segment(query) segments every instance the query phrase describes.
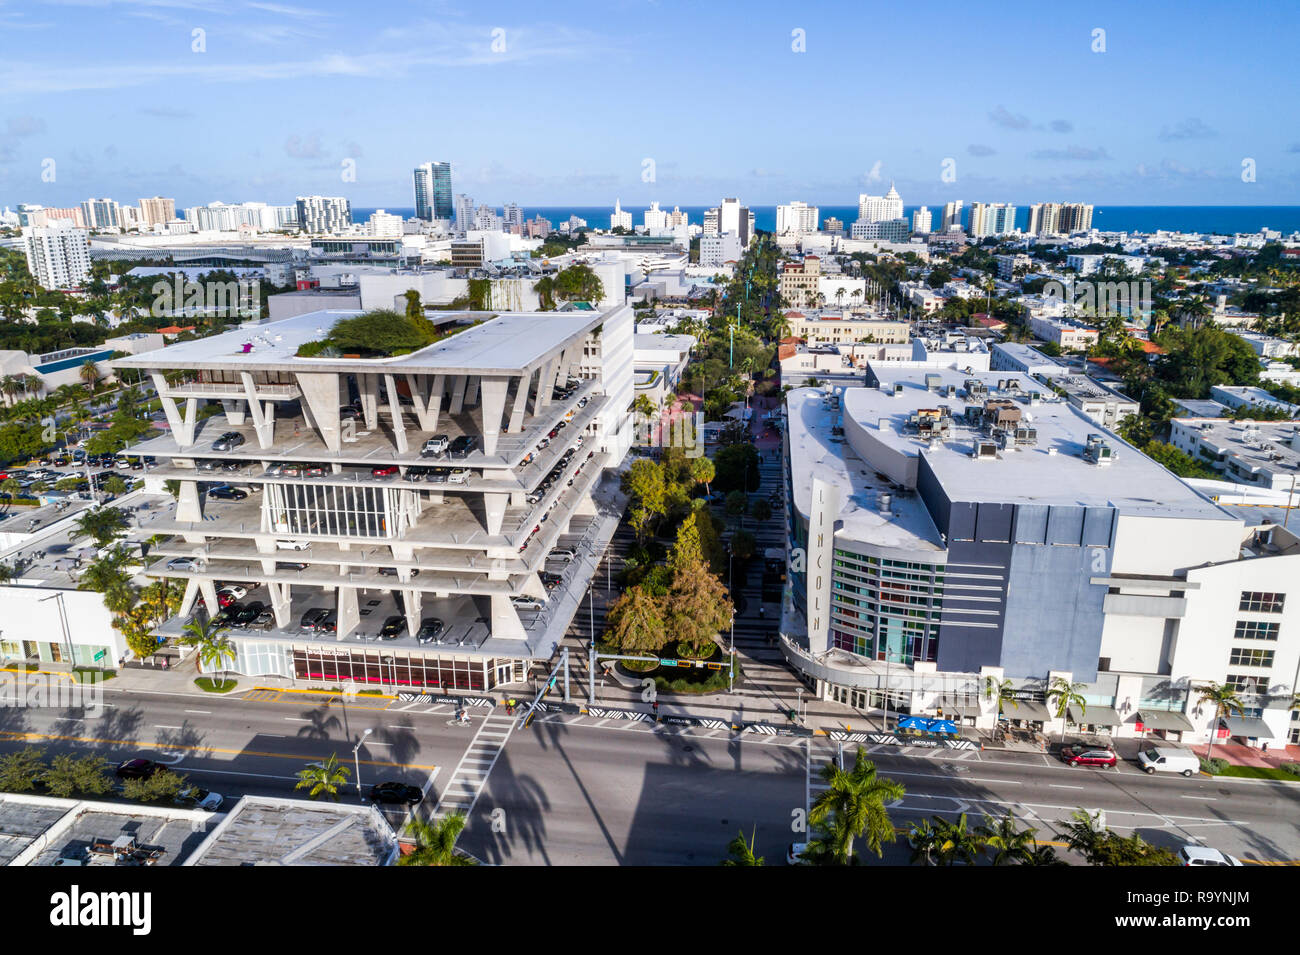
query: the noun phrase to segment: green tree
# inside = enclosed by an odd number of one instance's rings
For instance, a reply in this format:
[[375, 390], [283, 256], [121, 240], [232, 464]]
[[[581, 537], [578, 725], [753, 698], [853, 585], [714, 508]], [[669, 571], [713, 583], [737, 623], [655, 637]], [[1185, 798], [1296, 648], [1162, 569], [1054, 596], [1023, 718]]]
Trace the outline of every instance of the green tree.
[[223, 677], [222, 686], [227, 675], [226, 664], [235, 662], [237, 655], [237, 648], [227, 635], [230, 627], [223, 621], [216, 617], [201, 614], [185, 624], [180, 642], [184, 645], [196, 647], [201, 661], [205, 668], [220, 671]]
[[112, 790], [112, 781], [108, 775], [106, 762], [100, 757], [91, 755], [76, 757], [69, 754], [59, 754], [52, 758], [49, 768], [41, 779], [50, 795], [61, 798], [69, 798], [73, 796], [100, 796]]
[[747, 495], [742, 491], [736, 490], [729, 492], [726, 496], [724, 506], [725, 513], [729, 516], [738, 520], [742, 519], [748, 508], [749, 501]]
[[894, 841], [896, 834], [885, 804], [904, 798], [905, 786], [891, 779], [878, 776], [875, 764], [868, 760], [864, 748], [858, 747], [851, 771], [830, 763], [821, 769], [820, 775], [829, 787], [818, 795], [809, 812], [809, 822], [820, 827], [834, 816], [842, 825], [830, 829], [832, 855], [841, 864], [846, 864], [853, 855], [854, 840], [860, 837], [868, 849], [882, 857], [884, 843]]
[[706, 488], [706, 493], [711, 493], [710, 483], [715, 479], [715, 468], [714, 463], [711, 459], [702, 456], [691, 459], [689, 467], [690, 478], [697, 484], [704, 484]]
[[992, 865], [997, 866], [1013, 863], [1027, 864], [1033, 853], [1035, 846], [1035, 834], [1037, 830], [1033, 828], [1020, 829], [1009, 810], [1005, 815], [997, 819], [986, 816], [977, 833], [985, 849], [992, 852]]
[[757, 497], [751, 506], [750, 512], [752, 517], [761, 524], [766, 522], [772, 518], [772, 508], [769, 502], [765, 499]]
[[0, 792], [27, 792], [37, 789], [41, 784], [46, 768], [44, 760], [44, 750], [39, 748], [25, 748], [14, 752], [0, 755]]
[[760, 484], [759, 459], [756, 449], [751, 444], [734, 444], [721, 448], [714, 456], [715, 476], [714, 480], [720, 491], [729, 492], [734, 490], [757, 491]]
[[78, 519], [70, 536], [74, 539], [89, 537], [100, 547], [104, 547], [125, 535], [129, 525], [124, 512], [120, 508], [110, 507], [97, 507], [87, 511]]
[[668, 642], [663, 601], [649, 592], [643, 585], [627, 588], [607, 613], [606, 641], [628, 653], [658, 653]]
[[340, 765], [336, 754], [332, 753], [324, 762], [316, 762], [297, 772], [298, 781], [293, 788], [308, 790], [309, 797], [313, 799], [327, 798], [336, 802], [340, 797], [341, 790], [347, 783], [351, 773], [347, 767]]
[[1211, 704], [1216, 718], [1210, 734], [1207, 749], [1207, 759], [1211, 757], [1218, 721], [1229, 717], [1234, 713], [1241, 715], [1244, 711], [1244, 704], [1235, 688], [1228, 685], [1211, 682], [1192, 687], [1198, 694], [1198, 705]]
[[400, 857], [397, 864], [401, 866], [471, 866], [476, 864], [473, 859], [455, 853], [455, 845], [466, 824], [466, 818], [462, 813], [453, 812], [437, 820], [411, 819], [407, 825], [407, 833], [415, 841], [415, 848], [411, 853]]
[[998, 719], [1003, 718], [1006, 705], [1010, 704], [1013, 708], [1018, 709], [1018, 700], [1015, 694], [1014, 687], [1011, 680], [1005, 679], [997, 679], [992, 676], [987, 676], [985, 680], [985, 690], [986, 698], [990, 700], [996, 700], [996, 708], [995, 712]]
[[1079, 682], [1071, 682], [1062, 677], [1057, 677], [1052, 680], [1046, 695], [1049, 703], [1053, 703], [1056, 717], [1062, 721], [1062, 744], [1065, 739], [1065, 728], [1069, 706], [1077, 706], [1082, 715], [1086, 715], [1086, 699], [1081, 695], [1081, 691], [1086, 688], [1087, 684]]
[[123, 785], [123, 794], [126, 798], [146, 803], [166, 801], [170, 803], [188, 784], [185, 776], [163, 769], [146, 778], [126, 780]]
[[722, 866], [734, 867], [739, 866], [761, 866], [765, 864], [764, 857], [759, 857], [754, 854], [755, 829], [747, 842], [742, 831], [727, 845], [729, 857], [721, 862]]

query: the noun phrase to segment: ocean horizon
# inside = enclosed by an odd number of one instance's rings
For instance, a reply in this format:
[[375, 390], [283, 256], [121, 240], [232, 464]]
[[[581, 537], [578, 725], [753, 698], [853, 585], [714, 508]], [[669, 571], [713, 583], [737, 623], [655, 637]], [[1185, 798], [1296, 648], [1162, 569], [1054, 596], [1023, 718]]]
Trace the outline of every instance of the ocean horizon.
[[[1094, 206], [1093, 227], [1102, 231], [1151, 232], [1159, 230], [1227, 235], [1258, 232], [1266, 227], [1288, 235], [1300, 231], [1300, 206], [1171, 206]], [[590, 227], [608, 229], [613, 206], [562, 205], [558, 206], [522, 206], [527, 219], [539, 214], [556, 225], [574, 215], [587, 220]], [[842, 219], [846, 228], [857, 218], [857, 205], [819, 206], [820, 222], [831, 216]], [[776, 205], [750, 206], [755, 218], [756, 229], [772, 232], [775, 227]], [[680, 206], [689, 215], [691, 224], [700, 224], [709, 205]], [[632, 213], [634, 225], [641, 225], [646, 205], [622, 205], [623, 210]], [[1016, 225], [1023, 230], [1027, 224], [1028, 206], [1017, 206]], [[353, 209], [354, 222], [364, 221], [377, 209], [357, 207]], [[389, 213], [409, 217], [414, 215], [414, 207], [382, 207]], [[942, 204], [928, 205], [935, 227], [942, 215]], [[907, 205], [903, 210], [908, 219], [920, 205]]]

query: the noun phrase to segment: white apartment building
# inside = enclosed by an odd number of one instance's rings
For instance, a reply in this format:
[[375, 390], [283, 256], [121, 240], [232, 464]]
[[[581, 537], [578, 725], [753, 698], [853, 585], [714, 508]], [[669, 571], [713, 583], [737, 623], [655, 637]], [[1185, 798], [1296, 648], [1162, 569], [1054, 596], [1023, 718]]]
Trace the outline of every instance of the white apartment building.
[[367, 223], [367, 233], [373, 236], [400, 237], [403, 233], [403, 220], [401, 216], [387, 213], [384, 209], [379, 209], [373, 213]]
[[661, 230], [668, 228], [668, 213], [660, 209], [658, 201], [654, 201], [648, 209], [643, 213], [643, 223], [646, 231]]
[[1300, 416], [1300, 406], [1277, 398], [1262, 388], [1250, 386], [1215, 385], [1210, 388], [1210, 397], [1232, 409], [1253, 408], [1281, 411], [1292, 417]]
[[797, 235], [812, 234], [818, 232], [819, 216], [819, 207], [809, 205], [801, 201], [794, 201], [788, 204], [776, 206], [776, 235]]
[[1290, 493], [1300, 472], [1300, 434], [1294, 421], [1238, 421], [1220, 417], [1198, 418], [1173, 418], [1170, 423], [1170, 443], [1199, 462], [1223, 474], [1226, 479], [1235, 483]]
[[[356, 312], [316, 312], [273, 323], [260, 323], [115, 362], [151, 374], [172, 430], [129, 449], [160, 459], [154, 477], [180, 482], [176, 506], [148, 528], [166, 539], [151, 550], [146, 575], [186, 580], [181, 610], [160, 632], [175, 635], [201, 602], [214, 613], [218, 580], [248, 587], [243, 605], [262, 604], [260, 623], [235, 628], [235, 672], [334, 684], [415, 687], [434, 692], [483, 691], [522, 680], [531, 661], [549, 659], [561, 640], [617, 520], [599, 512], [590, 493], [604, 470], [620, 464], [631, 440], [633, 317], [630, 307], [529, 313], [444, 313], [438, 321], [458, 332], [412, 354], [393, 357], [299, 357], [298, 351]], [[538, 575], [558, 544], [579, 548], [580, 557], [563, 566], [564, 585], [549, 594]], [[216, 482], [247, 489], [242, 501], [218, 501], [207, 493]], [[220, 401], [223, 414], [202, 419], [199, 406]], [[232, 448], [221, 442], [230, 431], [240, 436]]]
[[747, 247], [754, 234], [753, 222], [754, 218], [748, 208], [741, 205], [737, 198], [724, 198], [718, 209], [717, 232], [724, 234], [730, 232], [739, 235], [742, 248]]
[[1016, 231], [1015, 223], [1016, 207], [1012, 204], [975, 202], [971, 204], [968, 231], [972, 237], [977, 238], [1007, 234]]
[[307, 196], [296, 198], [297, 220], [301, 229], [308, 233], [340, 233], [352, 224], [350, 200], [342, 197]]
[[632, 213], [622, 210], [620, 200], [616, 199], [615, 211], [610, 215], [610, 226], [611, 230], [621, 228], [630, 233], [633, 229]]
[[65, 220], [55, 220], [54, 224], [36, 228], [23, 229], [23, 245], [29, 271], [41, 287], [47, 289], [68, 289], [83, 286], [90, 278], [89, 238], [86, 230], [74, 228]]
[[717, 268], [734, 267], [741, 257], [742, 250], [739, 236], [733, 233], [702, 235], [700, 239], [699, 254], [699, 265], [703, 268]]
[[116, 227], [121, 225], [119, 206], [117, 202], [108, 198], [92, 199], [81, 202], [82, 216], [87, 228], [91, 230], [99, 230]]
[[1081, 276], [1091, 275], [1101, 268], [1105, 260], [1112, 260], [1119, 269], [1125, 270], [1131, 274], [1139, 274], [1145, 266], [1146, 258], [1138, 256], [1089, 255], [1067, 255], [1066, 260], [1067, 267], [1074, 269]]
[[1100, 337], [1097, 329], [1072, 323], [1061, 319], [1031, 314], [1029, 320], [1031, 334], [1038, 338], [1055, 344], [1065, 351], [1080, 350], [1094, 346]]
[[955, 200], [945, 204], [942, 218], [940, 231], [944, 233], [955, 230], [960, 230], [962, 226], [963, 200]]
[[860, 194], [858, 202], [858, 221], [864, 223], [889, 221], [903, 218], [903, 202], [892, 182], [889, 191], [883, 196], [874, 196], [867, 194]]
[[932, 215], [928, 207], [923, 206], [914, 211], [912, 219], [912, 232], [919, 234], [929, 234], [932, 230]]
[[1300, 343], [1279, 338], [1243, 328], [1230, 328], [1226, 330], [1246, 341], [1261, 358], [1277, 358], [1294, 357], [1300, 355]]

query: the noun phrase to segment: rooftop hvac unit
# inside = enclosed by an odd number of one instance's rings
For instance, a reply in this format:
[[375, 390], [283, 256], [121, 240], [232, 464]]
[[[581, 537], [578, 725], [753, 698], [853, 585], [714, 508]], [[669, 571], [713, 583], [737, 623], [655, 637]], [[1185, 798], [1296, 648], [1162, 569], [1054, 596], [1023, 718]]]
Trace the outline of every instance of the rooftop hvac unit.
[[1114, 456], [1113, 450], [1105, 440], [1098, 434], [1089, 434], [1083, 455], [1084, 459], [1098, 466], [1105, 466], [1112, 463]]
[[943, 390], [945, 397], [952, 398], [956, 397], [956, 387], [949, 383]]
[[926, 374], [924, 377], [925, 386], [928, 391], [936, 389], [940, 387], [942, 380], [941, 376], [937, 374]]
[[995, 441], [984, 439], [980, 439], [975, 442], [974, 448], [972, 456], [977, 460], [996, 459], [998, 447]]

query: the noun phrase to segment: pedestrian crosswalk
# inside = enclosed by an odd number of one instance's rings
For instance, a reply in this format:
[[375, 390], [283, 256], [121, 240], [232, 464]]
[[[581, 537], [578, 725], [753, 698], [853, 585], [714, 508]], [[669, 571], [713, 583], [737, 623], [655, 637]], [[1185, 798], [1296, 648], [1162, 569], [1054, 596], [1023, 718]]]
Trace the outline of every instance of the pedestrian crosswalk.
[[441, 816], [456, 812], [469, 816], [496, 762], [509, 739], [516, 724], [515, 718], [493, 713], [484, 719], [441, 792], [434, 815]]

